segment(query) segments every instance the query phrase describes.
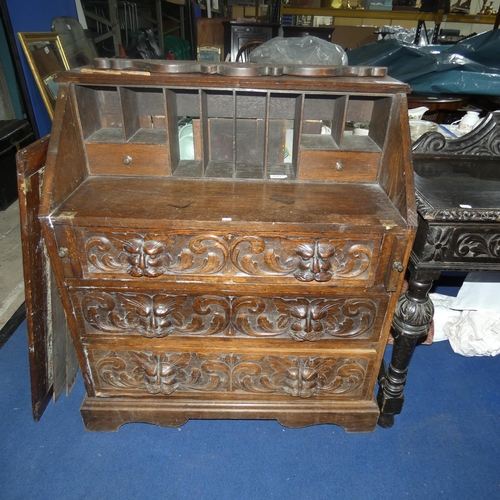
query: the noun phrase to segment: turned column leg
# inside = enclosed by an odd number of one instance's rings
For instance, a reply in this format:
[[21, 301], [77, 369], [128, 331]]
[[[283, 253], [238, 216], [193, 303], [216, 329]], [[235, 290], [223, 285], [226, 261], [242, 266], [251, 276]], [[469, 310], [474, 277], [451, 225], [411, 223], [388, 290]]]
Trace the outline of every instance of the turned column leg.
[[404, 401], [404, 387], [409, 364], [416, 345], [419, 339], [428, 333], [434, 312], [434, 308], [428, 293], [435, 279], [439, 277], [439, 271], [417, 271], [412, 268], [407, 292], [400, 296], [397, 304], [393, 321], [394, 344], [391, 362], [386, 372], [383, 368], [379, 376], [379, 389], [377, 397], [378, 404], [381, 412], [378, 423], [381, 427], [388, 428], [394, 424], [394, 415], [401, 412]]

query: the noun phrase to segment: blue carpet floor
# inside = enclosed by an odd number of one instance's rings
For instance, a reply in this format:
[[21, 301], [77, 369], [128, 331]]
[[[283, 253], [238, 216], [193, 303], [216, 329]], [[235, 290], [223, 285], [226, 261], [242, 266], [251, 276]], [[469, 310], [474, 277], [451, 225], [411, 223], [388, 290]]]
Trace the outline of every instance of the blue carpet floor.
[[24, 322], [0, 351], [0, 499], [10, 499], [365, 499], [500, 499], [500, 358], [464, 358], [454, 353], [447, 342], [418, 347], [411, 366], [405, 407], [392, 429], [378, 429], [372, 434], [348, 434], [340, 427], [325, 425], [293, 430], [285, 428], [273, 421], [190, 421], [183, 427], [171, 429], [142, 424], [125, 425], [116, 433], [88, 433], [84, 429], [78, 410], [85, 391], [80, 377], [70, 398], [61, 397], [57, 404], [50, 404], [40, 422], [35, 424], [31, 418], [26, 327]]

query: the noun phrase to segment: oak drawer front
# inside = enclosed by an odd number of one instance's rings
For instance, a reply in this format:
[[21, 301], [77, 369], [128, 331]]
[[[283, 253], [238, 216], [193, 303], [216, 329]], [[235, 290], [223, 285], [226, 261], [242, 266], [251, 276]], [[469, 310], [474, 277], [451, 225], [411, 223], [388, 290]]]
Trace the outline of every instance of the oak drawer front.
[[314, 180], [321, 179], [325, 181], [350, 182], [375, 182], [377, 177], [381, 156], [380, 152], [375, 153], [371, 152], [351, 152], [335, 151], [313, 150], [301, 150], [300, 155], [300, 163], [306, 167], [300, 169], [299, 180]]
[[193, 351], [163, 350], [138, 350], [91, 348], [87, 351], [97, 396], [157, 396], [162, 398], [196, 394], [200, 397], [238, 397], [247, 399], [253, 396], [293, 399], [366, 399], [374, 397], [370, 390], [371, 375], [374, 365], [375, 356], [365, 351], [346, 353], [325, 352], [321, 354], [295, 353], [280, 354], [257, 352], [223, 352], [215, 350]]
[[87, 143], [86, 146], [89, 170], [90, 174], [95, 175], [99, 174], [114, 175], [129, 175], [133, 176], [142, 175], [170, 175], [170, 162], [167, 147], [163, 144], [135, 144], [131, 143], [119, 144], [113, 143], [109, 144], [93, 143]]
[[297, 236], [281, 237], [273, 235], [203, 234], [188, 234], [180, 232], [102, 232], [76, 229], [76, 246], [83, 276], [87, 279], [97, 278], [118, 279], [189, 281], [197, 280], [201, 277], [209, 277], [217, 281], [224, 281], [229, 278], [238, 281], [266, 281], [271, 279], [273, 283], [313, 283], [342, 284], [356, 286], [365, 286], [374, 284], [383, 232], [372, 234], [342, 234], [331, 236]]
[[345, 296], [340, 293], [336, 296], [311, 297], [305, 296], [282, 296], [278, 290], [272, 295], [241, 294], [221, 294], [213, 293], [195, 294], [183, 292], [150, 290], [127, 290], [73, 289], [70, 293], [82, 335], [103, 338], [121, 336], [150, 339], [160, 339], [170, 337], [200, 338], [205, 337], [235, 338], [251, 340], [282, 339], [290, 341], [289, 345], [302, 342], [353, 340], [360, 342], [378, 342], [389, 300], [387, 295], [370, 294]]

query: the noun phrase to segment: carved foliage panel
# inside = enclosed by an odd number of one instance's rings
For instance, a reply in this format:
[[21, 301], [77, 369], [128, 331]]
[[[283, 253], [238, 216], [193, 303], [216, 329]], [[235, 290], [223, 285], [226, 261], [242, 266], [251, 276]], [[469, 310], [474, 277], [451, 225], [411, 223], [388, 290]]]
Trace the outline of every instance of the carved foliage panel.
[[423, 246], [419, 253], [421, 261], [430, 263], [434, 262], [439, 263], [480, 262], [486, 263], [491, 262], [498, 262], [500, 258], [500, 229], [493, 227], [467, 227], [461, 226], [455, 227], [452, 225], [448, 225], [429, 225]]
[[296, 341], [314, 341], [331, 338], [369, 338], [373, 335], [375, 322], [385, 311], [387, 299], [378, 297], [329, 298], [230, 296], [206, 295], [172, 295], [160, 293], [119, 292], [95, 290], [90, 292], [82, 291], [73, 292], [74, 303], [79, 311], [86, 332], [107, 334], [140, 335], [147, 338], [161, 338], [171, 336], [199, 336], [265, 338], [290, 338]]
[[111, 232], [89, 233], [84, 230], [78, 230], [78, 245], [82, 250], [82, 266], [87, 277], [98, 276], [120, 276], [138, 278], [153, 278], [175, 276], [234, 276], [263, 278], [270, 277], [296, 280], [300, 282], [321, 282], [353, 280], [363, 282], [372, 279], [380, 245], [380, 236], [371, 238], [352, 236], [333, 238], [254, 236], [204, 234]]
[[261, 394], [286, 395], [296, 398], [347, 396], [359, 395], [363, 388], [369, 366], [370, 359], [358, 357], [286, 356], [277, 356], [265, 354], [211, 353], [112, 351], [96, 351], [91, 352], [92, 363], [101, 394], [128, 394], [166, 396], [188, 393]]

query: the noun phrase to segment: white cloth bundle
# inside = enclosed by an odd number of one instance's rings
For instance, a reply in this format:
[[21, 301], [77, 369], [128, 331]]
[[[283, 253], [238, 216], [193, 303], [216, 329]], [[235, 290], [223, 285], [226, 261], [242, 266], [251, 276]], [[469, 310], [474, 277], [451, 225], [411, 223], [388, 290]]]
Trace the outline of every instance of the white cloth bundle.
[[435, 305], [435, 335], [434, 340], [442, 340], [446, 337], [450, 342], [452, 349], [459, 354], [466, 356], [494, 356], [500, 353], [500, 272], [476, 272], [469, 273], [460, 290], [457, 297], [448, 297], [437, 294], [429, 294]]

